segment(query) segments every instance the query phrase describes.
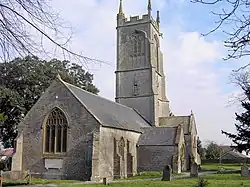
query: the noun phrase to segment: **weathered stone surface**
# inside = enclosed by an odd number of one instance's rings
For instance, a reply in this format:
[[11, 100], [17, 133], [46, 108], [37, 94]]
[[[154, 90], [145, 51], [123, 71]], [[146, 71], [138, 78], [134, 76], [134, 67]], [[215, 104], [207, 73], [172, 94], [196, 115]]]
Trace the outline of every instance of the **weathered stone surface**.
[[163, 54], [160, 48], [160, 41], [159, 37], [160, 33], [153, 23], [151, 16], [147, 18], [143, 17], [146, 22], [142, 22], [137, 19], [131, 19], [128, 24], [122, 19], [118, 19], [117, 31], [118, 35], [117, 40], [117, 54], [116, 83], [116, 101], [122, 104], [136, 109], [141, 114], [154, 126], [158, 126], [158, 121], [159, 117], [168, 117], [170, 112], [169, 107], [169, 102], [166, 95], [165, 80], [163, 61]]
[[[20, 125], [18, 130], [23, 133], [22, 145], [18, 146], [17, 149], [23, 149], [16, 151], [22, 155], [22, 159], [14, 159], [13, 165], [22, 170], [31, 170], [32, 173], [43, 174], [50, 172], [45, 167], [45, 158], [51, 158], [51, 155], [47, 155], [43, 153], [43, 127], [44, 121], [49, 112], [56, 107], [60, 108], [66, 115], [68, 121], [67, 150], [67, 154], [63, 156], [52, 155], [52, 158], [63, 158], [63, 169], [54, 176], [60, 174], [62, 178], [71, 179], [89, 180], [91, 176], [91, 165], [86, 164], [92, 161], [88, 162], [86, 157], [87, 151], [91, 153], [93, 149], [90, 147], [92, 139], [92, 133], [95, 131], [99, 131], [99, 126], [98, 122], [74, 96], [69, 91], [59, 80], [55, 80], [39, 100], [33, 107], [26, 116], [24, 120]], [[15, 163], [20, 161], [23, 163]]]
[[198, 177], [198, 170], [199, 166], [195, 163], [194, 162], [191, 166], [190, 175], [190, 177]]
[[[137, 155], [136, 144], [139, 138], [140, 133], [132, 132], [104, 127], [101, 127], [100, 130], [101, 131], [100, 136], [99, 150], [95, 150], [99, 152], [99, 171], [98, 175], [102, 178], [107, 178], [107, 180], [111, 180], [115, 178], [125, 178], [129, 175], [130, 176], [136, 174], [137, 168]], [[123, 138], [124, 144], [121, 148], [120, 143]]]
[[172, 170], [170, 165], [168, 165], [164, 167], [163, 172], [162, 181], [170, 181], [171, 180], [171, 176]]
[[242, 166], [241, 169], [241, 176], [244, 177], [250, 177], [250, 175], [249, 168], [246, 166]]
[[177, 147], [175, 146], [139, 146], [138, 151], [139, 157], [138, 164], [138, 169], [140, 172], [147, 171], [162, 171], [162, 168], [167, 164], [171, 164], [172, 156], [176, 151], [177, 153]]

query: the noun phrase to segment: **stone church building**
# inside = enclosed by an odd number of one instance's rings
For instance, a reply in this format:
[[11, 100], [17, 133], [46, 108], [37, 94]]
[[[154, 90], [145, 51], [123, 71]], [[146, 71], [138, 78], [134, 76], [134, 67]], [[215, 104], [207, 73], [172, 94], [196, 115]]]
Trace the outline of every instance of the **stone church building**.
[[163, 55], [160, 49], [160, 19], [158, 11], [156, 21], [151, 14], [151, 0], [148, 4], [148, 13], [141, 17], [137, 16], [127, 19], [123, 12], [121, 0], [119, 11], [117, 15], [117, 54], [116, 77], [116, 95], [115, 102], [106, 99], [83, 90], [62, 80], [58, 75], [45, 92], [24, 118], [18, 128], [18, 136], [16, 140], [15, 151], [12, 161], [12, 171], [19, 172], [29, 170], [35, 175], [45, 178], [55, 178], [89, 180], [98, 181], [104, 178], [112, 179], [128, 177], [144, 171], [161, 171], [165, 165], [171, 165], [175, 174], [188, 170], [193, 162], [199, 163], [199, 156], [197, 152], [197, 131], [193, 112], [187, 116], [176, 116], [171, 113], [169, 107], [169, 101], [166, 95], [165, 86], [165, 78], [163, 68]]

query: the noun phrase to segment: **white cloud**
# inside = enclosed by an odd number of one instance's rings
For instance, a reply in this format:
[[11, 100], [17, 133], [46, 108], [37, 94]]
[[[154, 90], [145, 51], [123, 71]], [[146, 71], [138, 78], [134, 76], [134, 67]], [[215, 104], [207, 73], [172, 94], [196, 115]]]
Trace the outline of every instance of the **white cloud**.
[[[174, 25], [162, 25], [162, 31], [164, 35], [162, 42], [162, 46], [165, 58], [164, 67], [165, 65], [165, 73], [167, 77], [167, 93], [171, 103], [171, 107], [176, 114], [183, 115], [189, 115], [191, 108], [194, 111], [199, 132], [202, 139], [211, 139], [221, 142], [225, 142], [225, 137], [220, 134], [220, 130], [225, 127], [228, 130], [233, 130], [229, 126], [233, 127], [234, 108], [226, 108], [227, 95], [223, 93], [220, 82], [221, 76], [225, 76], [224, 67], [215, 69], [214, 64], [219, 62], [223, 55], [223, 51], [220, 42], [216, 41], [207, 41], [196, 32], [183, 32], [181, 28], [182, 23], [180, 18], [174, 18]], [[115, 77], [114, 73], [115, 69], [116, 53], [116, 16], [118, 8], [118, 0], [91, 0], [85, 1], [75, 0], [70, 2], [58, 0], [54, 0], [53, 5], [68, 22], [72, 23], [75, 30], [75, 36], [72, 45], [74, 50], [79, 51], [83, 51], [85, 55], [111, 62], [111, 66], [106, 65], [96, 66], [89, 66], [93, 70], [95, 82], [101, 91], [100, 95], [110, 99], [114, 100]], [[146, 13], [147, 4], [145, 0], [126, 0], [124, 3], [124, 10], [127, 15], [133, 15]], [[155, 0], [153, 3], [153, 9], [162, 9], [167, 1], [159, 0]]]
[[221, 68], [216, 66], [216, 63], [222, 63], [221, 59], [225, 54], [221, 43], [217, 41], [207, 41], [196, 32], [184, 33], [180, 32], [178, 33], [169, 33], [166, 39], [162, 41], [164, 50], [166, 67], [164, 71], [168, 73], [168, 83], [167, 81], [168, 94], [173, 112], [179, 115], [188, 115], [192, 109], [195, 113], [198, 129], [201, 139], [205, 140], [208, 139], [217, 141], [219, 143], [230, 143], [221, 133], [221, 129], [225, 130], [234, 131], [233, 127], [235, 106], [228, 107], [228, 95], [224, 94], [222, 85], [227, 83], [220, 80], [228, 76], [228, 70], [225, 63]]

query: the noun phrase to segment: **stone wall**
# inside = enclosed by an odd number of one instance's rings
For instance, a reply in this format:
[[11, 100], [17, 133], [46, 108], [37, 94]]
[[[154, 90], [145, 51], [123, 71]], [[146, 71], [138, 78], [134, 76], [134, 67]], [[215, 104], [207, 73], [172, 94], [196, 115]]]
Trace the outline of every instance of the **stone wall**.
[[4, 181], [22, 181], [27, 180], [27, 177], [29, 173], [27, 172], [29, 171], [6, 171], [8, 172], [3, 172], [3, 175]]
[[117, 33], [117, 58], [116, 81], [116, 102], [117, 102], [135, 109], [141, 114], [153, 125], [158, 126], [158, 117], [164, 117], [169, 116], [169, 104], [166, 97], [165, 80], [163, 69], [163, 55], [160, 49], [159, 32], [159, 28], [154, 25], [152, 20], [145, 17], [142, 22], [138, 20], [137, 16], [131, 19], [133, 20], [129, 24], [118, 18]]
[[21, 171], [22, 169], [22, 161], [23, 145], [23, 133], [21, 132], [19, 132], [18, 136], [15, 141], [15, 153], [12, 158], [12, 162], [11, 169], [13, 171]]
[[139, 146], [138, 149], [138, 172], [149, 171], [162, 171], [165, 165], [172, 165], [172, 159], [173, 155], [177, 154], [178, 147], [176, 146]]
[[[97, 179], [101, 180], [102, 178], [106, 178], [109, 180], [116, 178], [124, 178], [130, 175], [130, 176], [136, 174], [137, 164], [136, 144], [139, 138], [140, 133], [133, 132], [116, 129], [105, 127], [101, 127], [100, 133], [99, 146], [93, 149], [99, 149], [99, 172], [94, 174], [99, 176], [98, 177], [92, 176], [92, 179]], [[121, 149], [120, 143], [123, 142], [124, 144]]]
[[[233, 158], [235, 159], [222, 159], [221, 162], [223, 164], [233, 164], [237, 163], [242, 164], [240, 163], [245, 163], [249, 164], [250, 162], [250, 158], [237, 158], [239, 159]], [[220, 163], [219, 159], [204, 159], [202, 160], [201, 161], [201, 165], [203, 164], [216, 163]]]
[[[61, 81], [55, 80], [26, 116], [23, 122], [20, 126], [19, 132], [23, 131], [23, 142], [22, 165], [22, 170], [28, 170], [40, 176], [46, 176], [54, 174], [56, 178], [89, 180], [91, 176], [91, 170], [92, 138], [93, 131], [99, 131], [99, 124], [94, 118], [77, 100], [65, 86]], [[48, 155], [43, 153], [43, 126], [44, 120], [51, 110], [56, 107], [60, 108], [65, 114], [68, 121], [67, 150], [67, 155]], [[62, 159], [62, 168], [59, 170], [51, 172], [50, 170], [45, 168], [45, 159]], [[90, 158], [86, 158], [86, 154], [90, 154]], [[14, 162], [13, 165], [20, 165]], [[18, 153], [21, 150], [17, 150]]]

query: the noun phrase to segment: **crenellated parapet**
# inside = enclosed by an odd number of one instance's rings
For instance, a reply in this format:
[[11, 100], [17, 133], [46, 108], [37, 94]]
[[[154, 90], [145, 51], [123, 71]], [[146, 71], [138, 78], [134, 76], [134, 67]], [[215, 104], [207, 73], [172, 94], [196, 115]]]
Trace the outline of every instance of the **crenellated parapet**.
[[156, 21], [152, 16], [151, 1], [148, 1], [148, 13], [143, 15], [138, 15], [134, 16], [126, 17], [123, 11], [122, 4], [122, 0], [120, 0], [120, 4], [119, 11], [117, 15], [117, 26], [120, 27], [134, 25], [146, 23], [152, 23], [156, 30], [159, 30], [159, 11], [157, 11], [157, 16]]
[[146, 23], [151, 22], [156, 29], [159, 30], [159, 25], [155, 19], [152, 16], [150, 19], [148, 14], [143, 14], [145, 15], [141, 15], [126, 17], [121, 17], [123, 18], [119, 19], [119, 14], [118, 17], [119, 21], [118, 23], [118, 27], [133, 25]]

